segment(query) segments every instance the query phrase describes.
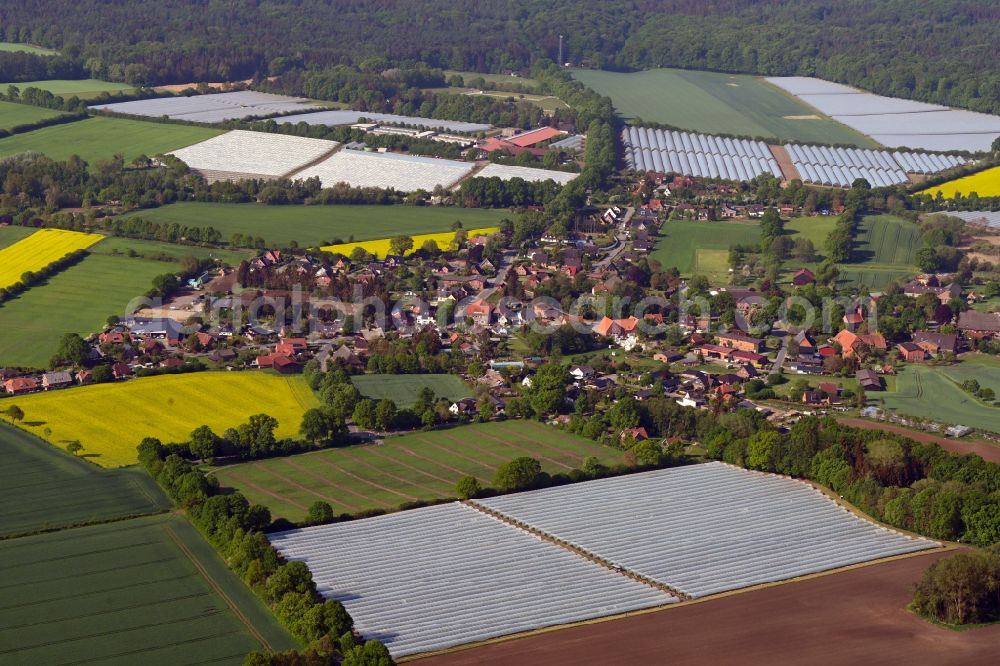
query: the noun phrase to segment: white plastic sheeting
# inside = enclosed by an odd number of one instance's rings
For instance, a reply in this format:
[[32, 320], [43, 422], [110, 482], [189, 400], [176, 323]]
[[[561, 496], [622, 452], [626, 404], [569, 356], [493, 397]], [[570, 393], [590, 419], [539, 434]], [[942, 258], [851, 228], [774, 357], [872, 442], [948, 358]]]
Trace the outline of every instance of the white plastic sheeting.
[[926, 174], [939, 172], [966, 163], [967, 159], [953, 155], [938, 155], [906, 151], [893, 153], [877, 150], [833, 148], [822, 146], [787, 144], [785, 148], [804, 182], [849, 188], [855, 179], [864, 178], [874, 187], [885, 187], [909, 182], [905, 172]]
[[332, 141], [269, 133], [240, 130], [234, 130], [196, 144], [172, 152], [171, 154], [184, 162], [193, 169], [208, 171], [217, 171], [275, 177], [286, 175], [308, 164], [335, 149], [340, 144]]
[[88, 108], [144, 117], [162, 117], [208, 123], [219, 122], [226, 120], [265, 116], [281, 113], [321, 109], [308, 99], [250, 91], [146, 99], [117, 103], [93, 105]]
[[626, 127], [621, 133], [626, 167], [642, 171], [656, 171], [698, 177], [748, 181], [766, 172], [781, 179], [783, 173], [765, 142], [726, 138], [691, 133], [644, 128]]
[[526, 181], [537, 182], [548, 180], [552, 180], [559, 184], [565, 184], [577, 177], [577, 173], [516, 166], [510, 166], [495, 164], [489, 164], [475, 176], [484, 178], [497, 177], [505, 181], [517, 177]]
[[322, 162], [309, 167], [296, 174], [296, 178], [306, 179], [314, 176], [319, 177], [323, 187], [330, 187], [341, 181], [355, 187], [393, 188], [404, 193], [420, 189], [431, 191], [438, 185], [449, 187], [473, 170], [475, 164], [456, 161], [390, 153], [376, 153], [353, 150], [341, 150]]
[[287, 116], [280, 118], [276, 122], [296, 124], [300, 122], [304, 122], [310, 125], [323, 125], [332, 126], [357, 124], [362, 118], [375, 122], [380, 122], [417, 127], [425, 127], [453, 132], [474, 133], [489, 130], [493, 126], [486, 124], [445, 120], [366, 111], [334, 110], [324, 110], [319, 112]]
[[358, 629], [366, 638], [381, 639], [395, 657], [435, 650], [519, 632], [672, 603], [677, 598], [605, 568], [556, 545], [461, 504], [452, 503], [356, 521], [294, 530], [268, 536], [283, 557], [307, 564], [322, 596], [340, 600], [354, 619]]
[[480, 504], [631, 571], [695, 597], [771, 582], [938, 546], [933, 541], [911, 538], [857, 517], [805, 483], [771, 474], [757, 473], [716, 462], [636, 474], [481, 500]]

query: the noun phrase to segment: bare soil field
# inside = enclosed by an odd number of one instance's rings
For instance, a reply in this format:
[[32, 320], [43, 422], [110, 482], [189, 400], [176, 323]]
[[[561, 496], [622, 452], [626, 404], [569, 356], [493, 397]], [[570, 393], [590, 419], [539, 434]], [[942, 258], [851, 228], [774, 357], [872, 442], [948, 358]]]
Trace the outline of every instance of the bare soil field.
[[967, 665], [995, 663], [997, 646], [1000, 642], [1000, 624], [959, 633], [927, 622], [906, 610], [914, 585], [932, 562], [955, 551], [936, 551], [930, 554], [911, 557], [643, 614], [616, 620], [576, 626], [418, 660], [421, 666], [482, 666], [514, 664], [521, 666], [574, 666], [585, 663], [616, 664], [762, 664], [791, 663], [835, 665], [923, 663]]
[[881, 430], [887, 432], [899, 434], [920, 442], [937, 444], [947, 451], [958, 454], [974, 453], [988, 461], [1000, 464], [1000, 447], [991, 444], [983, 441], [948, 438], [891, 424], [878, 422], [857, 418], [838, 418], [839, 422], [847, 426]]

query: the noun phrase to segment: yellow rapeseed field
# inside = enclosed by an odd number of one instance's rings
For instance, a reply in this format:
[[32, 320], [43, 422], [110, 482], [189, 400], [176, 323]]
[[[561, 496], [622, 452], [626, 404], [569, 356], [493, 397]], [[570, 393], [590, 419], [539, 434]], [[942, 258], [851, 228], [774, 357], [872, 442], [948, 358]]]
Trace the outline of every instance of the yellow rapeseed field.
[[74, 251], [87, 248], [103, 239], [102, 235], [77, 232], [58, 229], [42, 229], [0, 251], [0, 288], [7, 287], [20, 281], [22, 274], [28, 271], [36, 271]]
[[936, 198], [939, 191], [945, 199], [953, 199], [956, 193], [961, 193], [964, 197], [974, 192], [983, 197], [1000, 196], [1000, 167], [996, 167], [922, 190], [921, 193], [929, 194]]
[[[320, 249], [328, 252], [342, 254], [348, 257], [355, 248], [360, 247], [372, 254], [381, 258], [389, 254], [391, 238], [380, 239], [324, 246]], [[443, 232], [411, 236], [414, 242], [411, 252], [419, 250], [427, 240], [432, 240], [438, 245], [439, 249], [447, 250], [455, 236], [455, 232]], [[468, 238], [495, 233], [498, 229], [493, 227], [468, 230]]]
[[83, 445], [80, 455], [103, 467], [126, 466], [137, 462], [136, 446], [145, 437], [155, 437], [164, 442], [185, 441], [195, 428], [207, 424], [220, 436], [226, 428], [239, 426], [254, 414], [265, 413], [279, 420], [278, 437], [297, 436], [303, 412], [320, 404], [302, 376], [285, 377], [261, 371], [239, 372], [206, 372], [159, 376], [37, 393], [4, 400], [3, 405], [17, 404], [25, 414], [20, 426], [60, 447], [76, 439]]

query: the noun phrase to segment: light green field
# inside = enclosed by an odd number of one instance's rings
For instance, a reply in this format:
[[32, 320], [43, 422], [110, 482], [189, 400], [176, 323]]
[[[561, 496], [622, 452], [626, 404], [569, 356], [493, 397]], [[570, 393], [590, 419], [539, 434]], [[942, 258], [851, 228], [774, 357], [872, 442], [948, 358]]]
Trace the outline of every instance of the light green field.
[[56, 160], [64, 160], [75, 154], [92, 164], [99, 160], [112, 158], [115, 154], [122, 153], [128, 162], [141, 155], [151, 156], [194, 144], [220, 134], [221, 130], [202, 127], [156, 123], [116, 118], [94, 117], [67, 124], [49, 127], [0, 139], [0, 158], [28, 151], [41, 152]]
[[100, 330], [109, 315], [124, 315], [126, 305], [150, 289], [153, 277], [177, 270], [177, 265], [132, 258], [93, 255], [51, 277], [44, 283], [33, 287], [16, 298], [0, 305], [0, 366], [46, 367], [64, 333], [75, 332], [86, 335]]
[[859, 225], [850, 262], [841, 266], [840, 282], [851, 282], [864, 285], [873, 290], [884, 290], [889, 283], [903, 279], [915, 273], [914, 257], [919, 245], [919, 232], [915, 225], [903, 219], [887, 215], [865, 217]]
[[28, 236], [37, 230], [33, 228], [20, 226], [9, 225], [7, 226], [0, 226], [0, 248], [6, 247]]
[[631, 73], [622, 73], [593, 70], [574, 71], [574, 77], [603, 96], [611, 98], [619, 114], [628, 120], [637, 118], [696, 132], [763, 137], [794, 141], [876, 147], [870, 139], [831, 119], [819, 117], [820, 113], [758, 77], [674, 69], [658, 69]]
[[90, 253], [96, 254], [134, 257], [158, 261], [179, 261], [191, 255], [199, 259], [218, 259], [231, 266], [238, 266], [242, 259], [253, 259], [254, 253], [250, 250], [234, 250], [204, 247], [116, 237], [108, 237], [99, 244], [91, 248]]
[[454, 222], [461, 221], [466, 230], [497, 226], [502, 219], [512, 217], [508, 210], [395, 205], [389, 206], [304, 206], [300, 205], [272, 206], [257, 204], [230, 204], [183, 202], [152, 209], [138, 211], [128, 214], [161, 223], [214, 227], [227, 241], [236, 233], [262, 237], [270, 245], [288, 245], [292, 240], [304, 245], [328, 245], [337, 238], [346, 243], [352, 236], [355, 241], [388, 238], [402, 234], [415, 235], [426, 233], [449, 231]]
[[91, 99], [97, 97], [103, 92], [115, 93], [123, 91], [135, 90], [133, 86], [127, 84], [110, 82], [94, 79], [68, 80], [54, 79], [52, 80], [42, 80], [19, 83], [14, 84], [22, 91], [30, 87], [41, 89], [66, 98], [76, 96], [82, 99]]
[[17, 103], [0, 101], [0, 129], [9, 130], [18, 126], [33, 123], [63, 115], [63, 112]]
[[805, 238], [812, 241], [817, 254], [818, 263], [824, 258], [824, 247], [827, 236], [835, 228], [837, 218], [833, 216], [808, 216], [789, 219], [785, 225], [785, 233], [790, 236], [793, 241], [799, 238]]
[[960, 388], [951, 377], [973, 376], [984, 385], [988, 385], [995, 390], [1000, 386], [1000, 370], [984, 366], [949, 368], [934, 368], [917, 364], [910, 364], [899, 373], [896, 379], [896, 392], [869, 393], [869, 404], [882, 407], [882, 400], [886, 408], [906, 415], [927, 418], [946, 423], [963, 425], [1000, 433], [1000, 407], [991, 406], [981, 402]]
[[759, 226], [755, 224], [678, 220], [664, 222], [651, 257], [659, 261], [663, 268], [676, 267], [685, 277], [701, 272], [714, 281], [728, 282], [728, 250], [734, 244], [751, 244], [759, 242]]
[[414, 404], [421, 389], [429, 386], [438, 398], [447, 398], [454, 401], [472, 396], [472, 391], [458, 376], [445, 374], [412, 374], [410, 375], [359, 375], [352, 377], [352, 382], [365, 397], [379, 400], [390, 399], [399, 407], [408, 407]]
[[11, 665], [96, 663], [171, 666], [179, 664], [241, 664], [247, 652], [266, 647], [282, 651], [296, 646], [262, 603], [227, 567], [196, 529], [179, 516], [162, 515], [0, 541], [0, 557], [4, 570], [2, 602], [0, 606], [0, 662]]
[[322, 501], [330, 503], [336, 513], [354, 513], [374, 509], [394, 509], [406, 502], [454, 497], [456, 481], [464, 475], [473, 475], [484, 485], [491, 484], [497, 468], [516, 457], [530, 456], [539, 460], [548, 473], [567, 473], [574, 467], [579, 468], [586, 456], [596, 456], [606, 464], [623, 463], [622, 452], [533, 421], [516, 420], [464, 426], [387, 438], [383, 444], [339, 448], [218, 468], [216, 474], [222, 486], [236, 488], [253, 502], [269, 506], [273, 516], [301, 520], [313, 502]]
[[39, 55], [53, 55], [57, 54], [57, 51], [33, 45], [11, 42], [0, 42], [0, 51], [9, 52], [24, 52]]
[[457, 74], [463, 77], [466, 84], [477, 78], [482, 78], [488, 83], [501, 85], [506, 84], [519, 85], [532, 88], [538, 87], [538, 81], [532, 78], [526, 77], [515, 77], [504, 74], [486, 74], [475, 72], [466, 71], [444, 70], [446, 78]]
[[[3, 424], [0, 428], [0, 538], [118, 519], [165, 510], [170, 504], [148, 475], [137, 469], [105, 471], [55, 448], [24, 432]], [[17, 402], [16, 397], [0, 401], [0, 411]]]

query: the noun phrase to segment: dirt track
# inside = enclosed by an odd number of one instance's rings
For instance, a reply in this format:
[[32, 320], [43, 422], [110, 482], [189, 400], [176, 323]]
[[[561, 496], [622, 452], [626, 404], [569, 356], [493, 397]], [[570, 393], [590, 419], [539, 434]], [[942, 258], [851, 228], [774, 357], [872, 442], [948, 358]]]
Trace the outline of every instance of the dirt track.
[[938, 552], [928, 554], [623, 619], [563, 629], [419, 660], [419, 666], [508, 666], [577, 666], [581, 664], [822, 664], [826, 665], [917, 664], [995, 664], [1000, 644], [1000, 624], [960, 633], [927, 623], [906, 610], [915, 583], [934, 560], [952, 553]]
[[837, 418], [839, 422], [848, 426], [880, 430], [899, 434], [924, 443], [937, 443], [947, 451], [960, 454], [976, 453], [985, 460], [1000, 464], [1000, 447], [992, 445], [986, 442], [960, 439], [952, 439], [887, 423], [878, 422], [857, 418]]

